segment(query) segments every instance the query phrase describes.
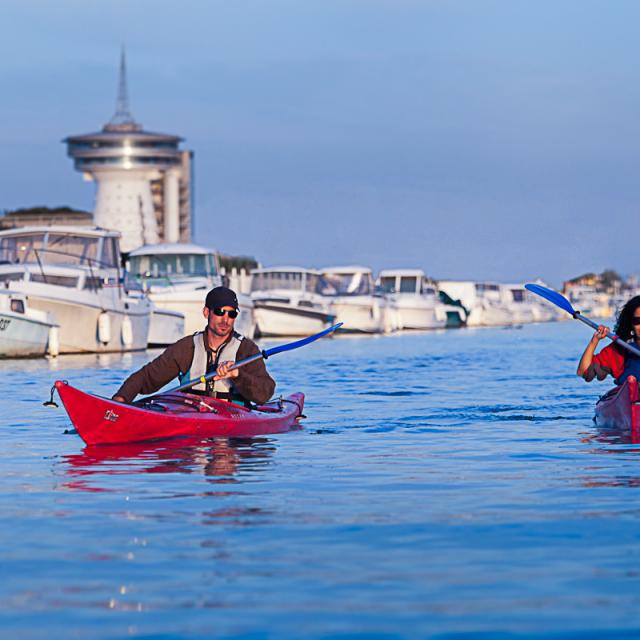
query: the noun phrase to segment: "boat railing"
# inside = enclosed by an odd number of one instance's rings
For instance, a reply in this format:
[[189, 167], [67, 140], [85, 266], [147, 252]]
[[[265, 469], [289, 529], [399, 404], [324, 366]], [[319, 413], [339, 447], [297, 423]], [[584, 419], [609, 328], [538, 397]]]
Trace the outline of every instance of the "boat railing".
[[[50, 249], [34, 249], [34, 253], [36, 257], [40, 272], [44, 283], [48, 283], [47, 278], [40, 255], [42, 253], [73, 258], [78, 263], [63, 263], [49, 262], [47, 265], [61, 264], [61, 266], [69, 265], [72, 266], [88, 267], [90, 275], [89, 277], [85, 277], [83, 287], [91, 291], [96, 291], [103, 288], [104, 284], [109, 282], [108, 275], [106, 278], [97, 276], [94, 271], [94, 266], [100, 269], [114, 269], [115, 267], [102, 261], [82, 255]], [[119, 276], [116, 283], [119, 287]]]
[[[83, 288], [93, 291], [101, 290], [105, 285], [120, 286], [119, 270], [117, 266], [94, 258], [70, 252], [51, 249], [33, 249], [34, 262], [26, 260], [9, 262], [5, 260], [3, 264], [20, 265], [20, 271], [0, 274], [0, 281], [17, 281], [25, 279], [35, 282], [73, 288], [77, 287], [80, 277], [61, 273], [52, 272], [52, 267], [70, 267], [74, 269], [81, 268], [85, 275], [82, 281]], [[65, 257], [64, 260], [55, 259], [61, 256]]]

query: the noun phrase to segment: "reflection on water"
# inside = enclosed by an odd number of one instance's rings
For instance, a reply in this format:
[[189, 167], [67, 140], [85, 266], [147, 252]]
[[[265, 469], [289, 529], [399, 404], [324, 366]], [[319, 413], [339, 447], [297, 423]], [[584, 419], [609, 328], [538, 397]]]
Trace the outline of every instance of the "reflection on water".
[[640, 626], [640, 512], [637, 501], [640, 478], [640, 447], [628, 433], [597, 428], [592, 421], [594, 403], [608, 385], [584, 385], [573, 373], [586, 336], [579, 323], [529, 325], [517, 330], [471, 330], [373, 338], [337, 338], [268, 360], [280, 392], [305, 391], [307, 420], [303, 430], [252, 440], [176, 440], [121, 446], [84, 447], [63, 410], [42, 407], [56, 377], [99, 395], [111, 395], [126, 376], [153, 354], [66, 356], [50, 361], [0, 362], [1, 431], [0, 540], [4, 581], [0, 581], [0, 621], [6, 637], [177, 637], [385, 637], [394, 638], [637, 637]]
[[[60, 462], [64, 474], [70, 478], [81, 477], [81, 481], [72, 481], [65, 484], [68, 488], [96, 491], [107, 489], [110, 475], [140, 473], [197, 473], [202, 474], [215, 483], [234, 482], [234, 475], [240, 472], [247, 474], [259, 472], [262, 466], [267, 465], [275, 448], [268, 438], [238, 439], [215, 438], [209, 439], [187, 438], [175, 438], [159, 442], [112, 445], [86, 446], [81, 453], [62, 456]], [[103, 489], [88, 483], [86, 476], [100, 476]]]

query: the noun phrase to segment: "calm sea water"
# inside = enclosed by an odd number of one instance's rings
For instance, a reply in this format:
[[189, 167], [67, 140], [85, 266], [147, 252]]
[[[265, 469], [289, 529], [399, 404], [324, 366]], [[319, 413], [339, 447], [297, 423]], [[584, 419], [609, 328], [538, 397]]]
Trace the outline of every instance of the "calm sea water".
[[373, 338], [327, 340], [268, 361], [281, 393], [302, 389], [307, 395], [305, 429], [287, 434], [244, 441], [213, 440], [191, 448], [174, 443], [85, 449], [62, 410], [42, 407], [53, 381], [60, 377], [89, 391], [111, 395], [128, 372], [144, 363], [151, 355], [61, 357], [54, 360], [0, 362], [1, 431], [0, 546], [0, 626], [4, 637], [37, 638], [367, 637], [402, 638], [640, 637], [640, 448], [621, 433], [599, 431], [592, 422], [594, 402], [609, 384], [585, 384], [574, 375], [577, 359], [590, 334], [576, 322], [509, 329], [467, 330]]

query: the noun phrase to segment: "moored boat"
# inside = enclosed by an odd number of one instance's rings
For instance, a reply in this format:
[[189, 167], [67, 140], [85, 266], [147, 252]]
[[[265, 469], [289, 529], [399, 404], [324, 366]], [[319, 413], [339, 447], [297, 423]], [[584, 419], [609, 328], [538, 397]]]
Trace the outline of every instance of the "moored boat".
[[413, 330], [444, 328], [447, 324], [448, 319], [446, 306], [441, 303], [435, 286], [428, 281], [423, 271], [419, 269], [396, 269], [380, 271], [379, 281], [383, 291], [396, 315], [397, 328]]
[[325, 329], [332, 325], [336, 317], [330, 311], [330, 299], [320, 293], [323, 287], [323, 281], [319, 271], [297, 267], [271, 267], [251, 270], [251, 297], [253, 301], [257, 333], [261, 336], [305, 336]]
[[130, 293], [123, 284], [118, 240], [120, 233], [99, 228], [62, 226], [25, 227], [0, 231], [0, 281], [10, 290], [25, 296], [31, 309], [48, 313], [60, 325], [59, 334], [60, 353], [119, 352], [145, 349], [147, 343], [151, 304], [145, 296]]
[[195, 394], [179, 392], [161, 394], [129, 404], [119, 403], [109, 399], [84, 392], [63, 381], [58, 380], [55, 385], [71, 421], [79, 434], [86, 444], [117, 444], [148, 441], [181, 436], [242, 438], [285, 432], [294, 429], [303, 413], [304, 395], [300, 392], [252, 409], [232, 403]]
[[597, 426], [610, 427], [631, 431], [632, 442], [640, 442], [640, 412], [639, 395], [637, 379], [633, 376], [629, 376], [622, 385], [615, 387], [600, 398], [595, 407], [595, 418]]
[[450, 298], [458, 300], [468, 312], [467, 326], [498, 326], [514, 324], [514, 319], [508, 307], [502, 299], [501, 287], [498, 283], [488, 282], [460, 281], [442, 280], [438, 282], [440, 290], [446, 293]]
[[[183, 243], [166, 243], [154, 245], [146, 245], [129, 253], [128, 262], [130, 272], [147, 294], [157, 309], [175, 311], [184, 315], [184, 336], [202, 330], [205, 324], [203, 314], [204, 300], [208, 290], [223, 284], [215, 251], [199, 245]], [[237, 292], [240, 313], [235, 324], [236, 331], [249, 338], [253, 338], [255, 331], [255, 322], [252, 302], [250, 296]]]
[[26, 296], [8, 291], [1, 291], [0, 296], [0, 358], [29, 357], [40, 357], [48, 354], [54, 356], [58, 354], [58, 325], [50, 315], [45, 312], [29, 308]]
[[387, 300], [376, 289], [370, 268], [357, 266], [346, 266], [322, 269], [323, 285], [322, 294], [331, 297], [331, 309], [338, 322], [345, 323], [340, 332], [372, 334], [387, 332], [395, 328], [394, 323], [389, 317]]

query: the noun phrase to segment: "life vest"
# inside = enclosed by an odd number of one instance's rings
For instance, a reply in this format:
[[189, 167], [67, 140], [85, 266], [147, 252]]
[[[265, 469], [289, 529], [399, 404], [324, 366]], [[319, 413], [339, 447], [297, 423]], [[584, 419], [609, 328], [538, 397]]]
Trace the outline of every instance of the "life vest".
[[631, 353], [625, 353], [625, 357], [623, 373], [616, 381], [617, 385], [622, 385], [629, 376], [632, 375], [638, 379], [640, 379], [640, 357], [636, 356]]
[[[204, 331], [193, 334], [194, 348], [194, 356], [189, 370], [180, 374], [179, 379], [182, 384], [191, 379], [205, 375], [216, 370], [220, 362], [236, 361], [237, 352], [243, 339], [243, 335], [233, 332], [232, 337], [215, 354], [215, 359], [211, 360], [205, 345]], [[226, 397], [237, 394], [231, 378], [215, 381], [200, 382], [191, 388], [198, 393], [214, 396], [222, 394]]]

